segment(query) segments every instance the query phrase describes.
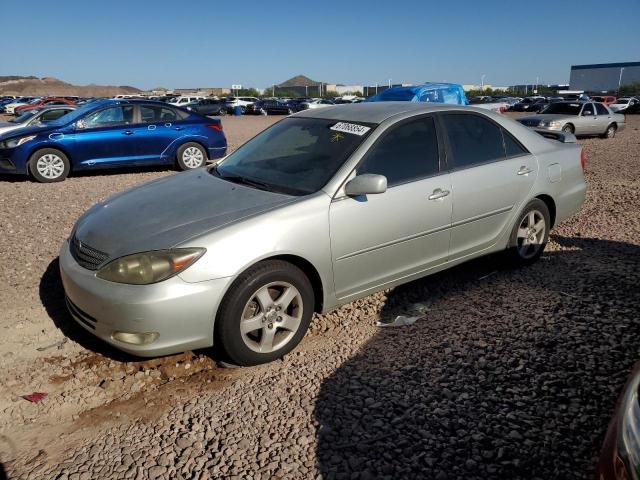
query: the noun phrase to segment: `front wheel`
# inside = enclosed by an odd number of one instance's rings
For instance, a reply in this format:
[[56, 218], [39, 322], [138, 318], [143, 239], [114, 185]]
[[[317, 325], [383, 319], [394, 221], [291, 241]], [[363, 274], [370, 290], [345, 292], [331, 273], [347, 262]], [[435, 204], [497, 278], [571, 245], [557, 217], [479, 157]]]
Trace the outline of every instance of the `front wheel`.
[[35, 180], [41, 183], [49, 183], [63, 181], [68, 175], [70, 171], [70, 163], [68, 157], [62, 152], [58, 150], [49, 148], [45, 148], [37, 151], [31, 155], [28, 165], [31, 174]]
[[205, 149], [200, 145], [194, 142], [190, 142], [183, 145], [178, 149], [177, 156], [177, 163], [181, 170], [190, 170], [202, 167], [206, 164], [207, 156]]
[[562, 131], [566, 133], [569, 133], [574, 134], [574, 129], [573, 125], [569, 124], [567, 124], [563, 126]]
[[269, 260], [261, 262], [240, 275], [234, 282], [222, 303], [216, 319], [214, 334], [215, 339], [214, 344], [227, 360], [237, 365], [248, 366], [266, 363], [280, 358], [295, 348], [305, 335], [313, 315], [314, 295], [310, 281], [300, 269], [290, 263], [279, 260]]
[[515, 266], [524, 266], [532, 264], [539, 259], [543, 252], [548, 241], [551, 224], [549, 211], [547, 206], [541, 199], [533, 199], [525, 207], [514, 226], [511, 235], [507, 255], [509, 262]]

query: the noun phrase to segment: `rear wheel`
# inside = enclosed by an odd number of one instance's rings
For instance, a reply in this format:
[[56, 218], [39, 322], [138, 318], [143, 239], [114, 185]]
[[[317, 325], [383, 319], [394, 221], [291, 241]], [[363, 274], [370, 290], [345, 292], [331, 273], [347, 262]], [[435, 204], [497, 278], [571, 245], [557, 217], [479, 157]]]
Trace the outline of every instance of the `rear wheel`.
[[608, 126], [605, 132], [602, 136], [604, 138], [614, 138], [616, 133], [617, 129], [615, 124], [612, 124]]
[[56, 149], [46, 148], [37, 151], [31, 155], [28, 165], [30, 173], [36, 181], [43, 183], [49, 183], [63, 181], [68, 175], [70, 171], [70, 163], [68, 157], [62, 152]]
[[256, 365], [276, 360], [292, 350], [302, 340], [309, 326], [313, 312], [314, 296], [311, 284], [306, 276], [300, 269], [289, 263], [279, 260], [270, 260], [259, 263], [238, 277], [223, 300], [216, 321], [214, 333], [215, 339], [214, 344], [228, 361], [241, 366]]
[[190, 170], [202, 167], [206, 164], [207, 156], [205, 149], [200, 145], [194, 142], [190, 142], [183, 145], [178, 149], [177, 156], [177, 162], [179, 167], [183, 170]]
[[532, 264], [539, 259], [543, 252], [548, 241], [550, 228], [551, 224], [549, 211], [547, 206], [541, 199], [534, 199], [528, 203], [522, 212], [513, 228], [507, 253], [508, 260], [515, 266], [523, 266]]

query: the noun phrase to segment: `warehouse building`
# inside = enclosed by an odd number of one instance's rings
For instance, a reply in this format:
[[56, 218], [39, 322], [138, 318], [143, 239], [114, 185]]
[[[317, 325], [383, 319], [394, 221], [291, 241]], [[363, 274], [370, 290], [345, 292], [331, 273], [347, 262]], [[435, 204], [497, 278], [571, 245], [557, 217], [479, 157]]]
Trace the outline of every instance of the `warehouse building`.
[[571, 67], [570, 80], [570, 89], [574, 90], [590, 92], [615, 92], [622, 86], [640, 83], [640, 62], [623, 62], [621, 63], [595, 64], [589, 65], [575, 65]]

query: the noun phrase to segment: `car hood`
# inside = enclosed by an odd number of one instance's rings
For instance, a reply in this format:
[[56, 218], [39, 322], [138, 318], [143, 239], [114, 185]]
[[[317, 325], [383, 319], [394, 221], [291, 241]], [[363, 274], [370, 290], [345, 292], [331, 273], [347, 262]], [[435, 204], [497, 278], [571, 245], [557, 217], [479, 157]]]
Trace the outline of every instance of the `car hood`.
[[174, 175], [126, 191], [93, 206], [76, 223], [75, 234], [78, 239], [88, 246], [106, 253], [112, 258], [138, 252], [171, 248], [191, 238], [219, 228], [247, 217], [261, 213], [282, 205], [295, 201], [298, 197], [260, 190], [222, 180], [203, 169]]

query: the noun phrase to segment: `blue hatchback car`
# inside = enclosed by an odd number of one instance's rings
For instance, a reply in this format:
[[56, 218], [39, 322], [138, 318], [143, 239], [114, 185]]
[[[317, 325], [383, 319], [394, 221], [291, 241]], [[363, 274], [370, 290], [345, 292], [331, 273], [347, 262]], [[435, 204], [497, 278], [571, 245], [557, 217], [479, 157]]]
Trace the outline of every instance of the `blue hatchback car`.
[[227, 144], [220, 120], [209, 118], [162, 103], [142, 100], [100, 100], [85, 105], [53, 122], [47, 124], [15, 130], [0, 137], [0, 173], [29, 174], [38, 182], [53, 182], [65, 180], [70, 171], [163, 164], [175, 164], [184, 171], [204, 166], [208, 160], [225, 156]]

